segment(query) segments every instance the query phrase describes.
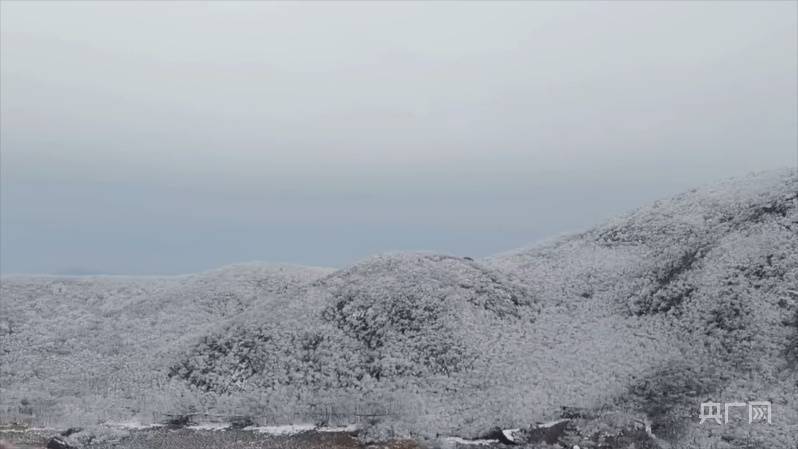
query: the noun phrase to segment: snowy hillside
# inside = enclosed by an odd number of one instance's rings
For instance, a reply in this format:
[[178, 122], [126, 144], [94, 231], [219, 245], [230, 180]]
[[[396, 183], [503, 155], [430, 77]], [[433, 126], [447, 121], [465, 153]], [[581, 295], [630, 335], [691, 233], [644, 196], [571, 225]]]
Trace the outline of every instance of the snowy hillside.
[[[648, 447], [795, 447], [798, 442], [798, 182], [791, 171], [757, 174], [694, 190], [653, 204], [580, 234], [481, 260], [422, 253], [378, 255], [341, 270], [255, 265], [236, 266], [191, 276], [164, 278], [72, 278], [18, 277], [2, 279], [2, 401], [8, 413], [19, 412], [20, 400], [55, 419], [87, 419], [91, 414], [142, 418], [146, 413], [200, 411], [271, 416], [275, 422], [307, 417], [321, 407], [337, 410], [339, 422], [369, 408], [371, 432], [398, 435], [453, 435], [476, 438], [495, 428], [520, 428], [570, 415], [562, 410], [580, 410], [580, 428], [560, 441], [594, 448], [581, 439], [589, 431], [626, 433], [633, 422], [649, 423], [652, 436], [642, 433]], [[771, 400], [773, 424], [697, 425], [700, 403]]]
[[21, 276], [4, 277], [0, 286], [3, 313], [0, 317], [0, 347], [3, 353], [0, 368], [1, 405], [8, 415], [21, 410], [33, 410], [42, 424], [84, 419], [83, 412], [91, 419], [119, 418], [148, 411], [158, 402], [166, 371], [176, 350], [226, 317], [236, 315], [252, 305], [270, 301], [273, 296], [290, 293], [301, 285], [329, 273], [328, 269], [266, 264], [241, 264], [193, 275], [166, 277], [93, 276], [89, 277]]
[[718, 402], [771, 400], [779, 422], [771, 426], [727, 426], [721, 430], [724, 440], [741, 443], [745, 439], [768, 441], [767, 447], [793, 447], [798, 437], [798, 376], [795, 356], [798, 346], [798, 185], [792, 171], [759, 174], [692, 191], [648, 206], [583, 234], [534, 248], [494, 257], [489, 263], [526, 279], [539, 296], [556, 303], [600, 303], [628, 323], [636, 321], [650, 338], [659, 338], [667, 328], [671, 347], [679, 351], [675, 359], [667, 357], [644, 378], [632, 379], [627, 394], [618, 399], [622, 404], [645, 411], [654, 422], [654, 432], [680, 441], [691, 438], [702, 439], [707, 429], [695, 426], [699, 403], [711, 398]]

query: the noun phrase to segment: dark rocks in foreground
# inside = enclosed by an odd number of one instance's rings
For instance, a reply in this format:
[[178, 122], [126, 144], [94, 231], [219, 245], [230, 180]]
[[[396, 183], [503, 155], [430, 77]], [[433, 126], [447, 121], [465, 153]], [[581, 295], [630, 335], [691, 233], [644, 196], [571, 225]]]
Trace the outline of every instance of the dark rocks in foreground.
[[77, 447], [67, 442], [64, 438], [60, 437], [52, 437], [48, 442], [46, 448], [49, 449], [77, 449]]
[[532, 427], [527, 431], [526, 440], [531, 443], [539, 443], [544, 442], [547, 444], [556, 444], [561, 439], [568, 428], [572, 426], [572, 422], [567, 419], [561, 419], [561, 420], [546, 424]]
[[[493, 440], [498, 445], [517, 445], [523, 447], [553, 447], [589, 449], [658, 449], [662, 447], [643, 420], [626, 417], [620, 418], [611, 414], [601, 416], [595, 412], [581, 410], [576, 413], [569, 413], [574, 418], [564, 418], [548, 423], [532, 425], [525, 429], [503, 430], [497, 427], [486, 433], [480, 438], [484, 441]], [[590, 416], [585, 418], [576, 416]]]
[[74, 434], [81, 432], [83, 429], [79, 427], [72, 427], [60, 433], [60, 436], [67, 437]]

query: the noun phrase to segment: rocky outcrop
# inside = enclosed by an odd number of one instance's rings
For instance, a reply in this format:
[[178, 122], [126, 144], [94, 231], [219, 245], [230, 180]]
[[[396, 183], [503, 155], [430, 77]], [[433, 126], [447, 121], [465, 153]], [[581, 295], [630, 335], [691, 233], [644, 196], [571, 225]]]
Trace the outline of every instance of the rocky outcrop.
[[48, 442], [46, 448], [49, 449], [78, 449], [78, 446], [71, 443], [64, 437], [52, 437]]

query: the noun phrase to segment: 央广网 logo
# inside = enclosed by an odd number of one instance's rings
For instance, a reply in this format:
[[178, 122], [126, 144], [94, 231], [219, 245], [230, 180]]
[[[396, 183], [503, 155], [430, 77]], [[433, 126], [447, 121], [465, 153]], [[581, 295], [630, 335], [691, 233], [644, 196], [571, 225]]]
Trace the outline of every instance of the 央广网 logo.
[[771, 424], [771, 402], [767, 401], [752, 401], [747, 403], [741, 402], [732, 402], [723, 404], [714, 402], [706, 402], [701, 404], [701, 408], [699, 417], [700, 419], [699, 425], [707, 421], [714, 421], [718, 424], [727, 424], [729, 421], [729, 410], [736, 407], [742, 408], [747, 406], [748, 412], [748, 423], [764, 423]]

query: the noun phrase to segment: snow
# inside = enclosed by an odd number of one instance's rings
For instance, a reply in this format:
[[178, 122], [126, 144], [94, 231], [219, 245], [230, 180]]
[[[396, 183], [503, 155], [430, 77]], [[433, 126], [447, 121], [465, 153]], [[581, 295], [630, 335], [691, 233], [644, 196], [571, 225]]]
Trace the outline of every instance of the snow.
[[144, 424], [140, 422], [136, 421], [106, 421], [103, 425], [110, 427], [123, 429], [130, 430], [143, 430], [161, 427], [164, 425], [160, 424]]
[[499, 441], [495, 439], [482, 439], [472, 440], [464, 439], [460, 437], [446, 437], [445, 441], [464, 445], [485, 446], [499, 443]]
[[275, 436], [283, 436], [294, 435], [300, 433], [312, 431], [317, 429], [316, 426], [309, 424], [296, 424], [292, 425], [262, 426], [250, 426], [242, 429], [248, 431], [253, 431], [258, 433], [267, 434]]
[[[345, 426], [323, 426], [319, 427], [309, 424], [291, 424], [287, 425], [263, 426], [249, 426], [240, 430], [249, 431], [277, 436], [292, 435], [304, 432], [313, 431], [329, 433], [342, 432], [350, 433], [358, 430], [359, 426], [352, 424]], [[163, 424], [144, 424], [134, 421], [109, 421], [102, 424], [109, 427], [130, 430], [144, 430], [163, 427]], [[232, 424], [228, 422], [208, 422], [206, 423], [199, 423], [187, 426], [188, 429], [200, 431], [217, 431], [228, 430]], [[19, 430], [26, 431], [31, 429]]]
[[515, 434], [521, 431], [517, 428], [513, 429], [504, 429], [503, 428], [502, 433], [506, 439], [512, 442], [516, 442]]
[[359, 426], [352, 424], [347, 426], [327, 427], [320, 427], [316, 429], [316, 431], [323, 432], [337, 432], [344, 433], [344, 432], [348, 433], [355, 432], [359, 430]]
[[545, 423], [539, 424], [535, 427], [542, 428], [549, 428], [565, 422], [566, 422], [570, 421], [567, 419], [559, 419], [561, 420], [557, 420]]
[[191, 425], [186, 428], [193, 430], [214, 431], [221, 431], [226, 430], [230, 427], [230, 423], [198, 423], [200, 424]]

